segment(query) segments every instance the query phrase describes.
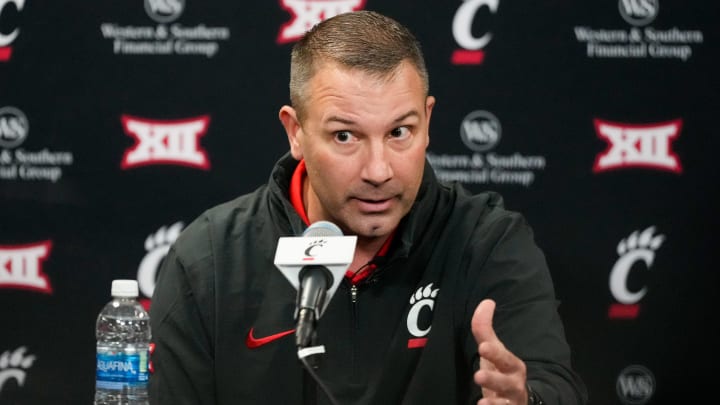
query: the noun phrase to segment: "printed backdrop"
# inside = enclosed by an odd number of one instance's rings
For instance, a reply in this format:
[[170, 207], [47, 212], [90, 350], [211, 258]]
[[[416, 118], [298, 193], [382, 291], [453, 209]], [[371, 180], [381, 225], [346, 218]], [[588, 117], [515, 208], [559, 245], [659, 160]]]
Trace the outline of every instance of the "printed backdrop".
[[576, 366], [588, 385], [592, 405], [700, 403], [715, 396], [717, 296], [718, 163], [719, 135], [718, 3], [713, 1], [647, 0], [564, 1], [458, 0], [423, 2], [403, 0], [286, 0], [257, 2], [180, 0], [74, 1], [0, 0], [0, 404], [91, 404], [95, 367], [94, 325], [97, 313], [109, 299], [112, 279], [136, 278], [148, 306], [160, 263], [180, 231], [204, 209], [250, 191], [266, 181], [273, 163], [289, 148], [276, 111], [288, 101], [289, 52], [293, 43], [314, 23], [340, 12], [369, 8], [389, 15], [411, 27], [423, 44], [431, 77], [431, 92], [436, 98], [428, 157], [440, 179], [463, 182], [472, 191], [494, 190], [502, 193], [509, 208], [525, 213], [549, 261]]

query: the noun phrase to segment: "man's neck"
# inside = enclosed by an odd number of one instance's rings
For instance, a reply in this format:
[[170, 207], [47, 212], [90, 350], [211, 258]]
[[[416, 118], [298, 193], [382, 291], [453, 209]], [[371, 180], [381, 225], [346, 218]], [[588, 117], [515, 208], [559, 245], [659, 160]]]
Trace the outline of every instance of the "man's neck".
[[[317, 207], [313, 207], [313, 200], [310, 195], [311, 191], [311, 187], [304, 166], [304, 162], [301, 162], [293, 176], [293, 185], [290, 191], [292, 203], [298, 213], [308, 225], [318, 221], [327, 219], [319, 217]], [[349, 269], [351, 272], [361, 268], [366, 265], [378, 255], [384, 255], [389, 247], [384, 245], [393, 234], [375, 238], [359, 237], [356, 247], [353, 261]]]

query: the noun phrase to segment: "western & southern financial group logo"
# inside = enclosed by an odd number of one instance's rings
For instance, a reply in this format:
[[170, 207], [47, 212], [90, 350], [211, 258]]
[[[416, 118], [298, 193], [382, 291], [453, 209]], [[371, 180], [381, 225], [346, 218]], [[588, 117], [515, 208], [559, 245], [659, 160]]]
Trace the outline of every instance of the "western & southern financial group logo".
[[460, 131], [462, 141], [469, 149], [479, 152], [484, 152], [493, 148], [500, 140], [502, 130], [500, 122], [493, 114], [487, 111], [480, 110], [472, 112], [466, 116], [461, 125]]
[[363, 9], [365, 4], [365, 0], [280, 0], [280, 3], [283, 8], [292, 14], [292, 19], [281, 27], [276, 41], [279, 44], [289, 43], [299, 40], [304, 34], [307, 31], [320, 22], [339, 14]]
[[176, 55], [213, 57], [220, 51], [220, 42], [230, 39], [230, 28], [221, 26], [207, 26], [203, 24], [188, 26], [175, 22], [182, 14], [185, 8], [185, 0], [144, 0], [144, 8], [146, 13], [157, 25], [146, 25], [140, 26], [109, 23], [101, 23], [100, 30], [105, 39], [112, 40], [113, 46], [113, 53], [117, 55]]
[[464, 0], [457, 10], [453, 18], [452, 29], [453, 36], [460, 48], [455, 50], [451, 57], [451, 63], [455, 65], [478, 65], [482, 64], [485, 58], [485, 53], [484, 49], [492, 39], [492, 33], [488, 31], [477, 37], [473, 32], [473, 28], [481, 15], [486, 16], [488, 12], [493, 16], [497, 11], [500, 0]]
[[619, 373], [616, 383], [616, 392], [620, 401], [624, 405], [641, 405], [645, 404], [652, 398], [656, 388], [656, 381], [652, 372], [647, 368], [641, 365], [631, 365], [626, 367]]
[[524, 155], [518, 152], [504, 155], [492, 151], [500, 142], [502, 135], [502, 127], [499, 119], [489, 111], [477, 110], [469, 113], [462, 121], [460, 127], [460, 137], [463, 143], [472, 153], [468, 154], [439, 154], [428, 151], [427, 157], [437, 176], [440, 180], [449, 182], [456, 181], [467, 184], [493, 184], [530, 186], [536, 178], [536, 172], [544, 170], [546, 163], [546, 157], [537, 155]]
[[634, 26], [643, 26], [648, 24], [654, 20], [658, 14], [659, 10], [659, 0], [618, 0], [618, 7], [620, 14], [625, 21]]
[[29, 123], [27, 118], [21, 110], [11, 106], [7, 106], [0, 108], [0, 147], [9, 149], [14, 148], [22, 144], [28, 136], [29, 130]]
[[28, 138], [30, 130], [29, 120], [22, 110], [11, 106], [0, 107], [0, 181], [29, 181], [34, 182], [43, 181], [58, 182], [63, 174], [63, 167], [72, 165], [74, 160], [73, 153], [66, 151], [54, 151], [44, 148], [40, 150], [33, 151], [20, 147]]
[[690, 29], [680, 29], [676, 27], [658, 29], [650, 25], [658, 15], [660, 10], [659, 0], [618, 0], [618, 8], [621, 18], [632, 27], [628, 29], [621, 29], [601, 27], [575, 26], [574, 31], [577, 42], [585, 43], [586, 57], [596, 59], [678, 59], [685, 62], [693, 55], [695, 45], [702, 44], [705, 38], [701, 31]]
[[185, 7], [185, 0], [145, 0], [144, 3], [145, 10], [149, 17], [160, 24], [171, 23], [180, 17]]
[[149, 165], [177, 165], [209, 170], [210, 164], [206, 152], [199, 145], [199, 138], [205, 135], [211, 118], [207, 115], [189, 119], [171, 120], [155, 120], [124, 115], [121, 118], [123, 129], [127, 135], [136, 139], [135, 145], [126, 151], [122, 159], [121, 168], [126, 169]]
[[[5, 27], [0, 27], [0, 62], [4, 62], [9, 61], [12, 55], [12, 44], [19, 35], [20, 29], [16, 25], [13, 29], [8, 31]], [[9, 16], [13, 12], [12, 8], [14, 7], [16, 13], [21, 12], [24, 6], [25, 0], [0, 0], [0, 21], [5, 21], [3, 17]]]

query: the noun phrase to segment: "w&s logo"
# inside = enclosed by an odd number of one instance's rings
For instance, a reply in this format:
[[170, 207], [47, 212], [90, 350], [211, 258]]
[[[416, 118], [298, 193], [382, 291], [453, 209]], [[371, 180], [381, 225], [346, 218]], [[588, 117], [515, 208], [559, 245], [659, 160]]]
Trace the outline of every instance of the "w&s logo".
[[0, 107], [0, 147], [5, 148], [13, 148], [23, 143], [27, 137], [29, 132], [29, 123], [27, 118], [23, 112], [15, 107], [7, 106], [3, 107]]
[[502, 128], [499, 119], [489, 112], [482, 110], [478, 110], [470, 113], [463, 120], [461, 126], [461, 138], [464, 144], [473, 151], [483, 152], [494, 148], [501, 138]]
[[647, 25], [655, 19], [659, 10], [659, 0], [619, 0], [618, 5], [619, 11], [623, 19], [630, 24], [636, 26], [640, 26]]
[[147, 14], [154, 20], [159, 23], [168, 23], [177, 19], [183, 12], [185, 5], [185, 0], [144, 0], [144, 6]]

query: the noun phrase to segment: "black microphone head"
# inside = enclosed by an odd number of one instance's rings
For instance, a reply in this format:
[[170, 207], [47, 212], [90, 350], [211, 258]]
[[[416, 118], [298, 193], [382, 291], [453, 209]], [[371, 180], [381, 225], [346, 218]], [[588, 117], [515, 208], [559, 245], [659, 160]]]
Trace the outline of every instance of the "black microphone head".
[[304, 232], [302, 236], [313, 237], [339, 236], [343, 236], [341, 229], [333, 223], [328, 221], [317, 221], [309, 226]]

